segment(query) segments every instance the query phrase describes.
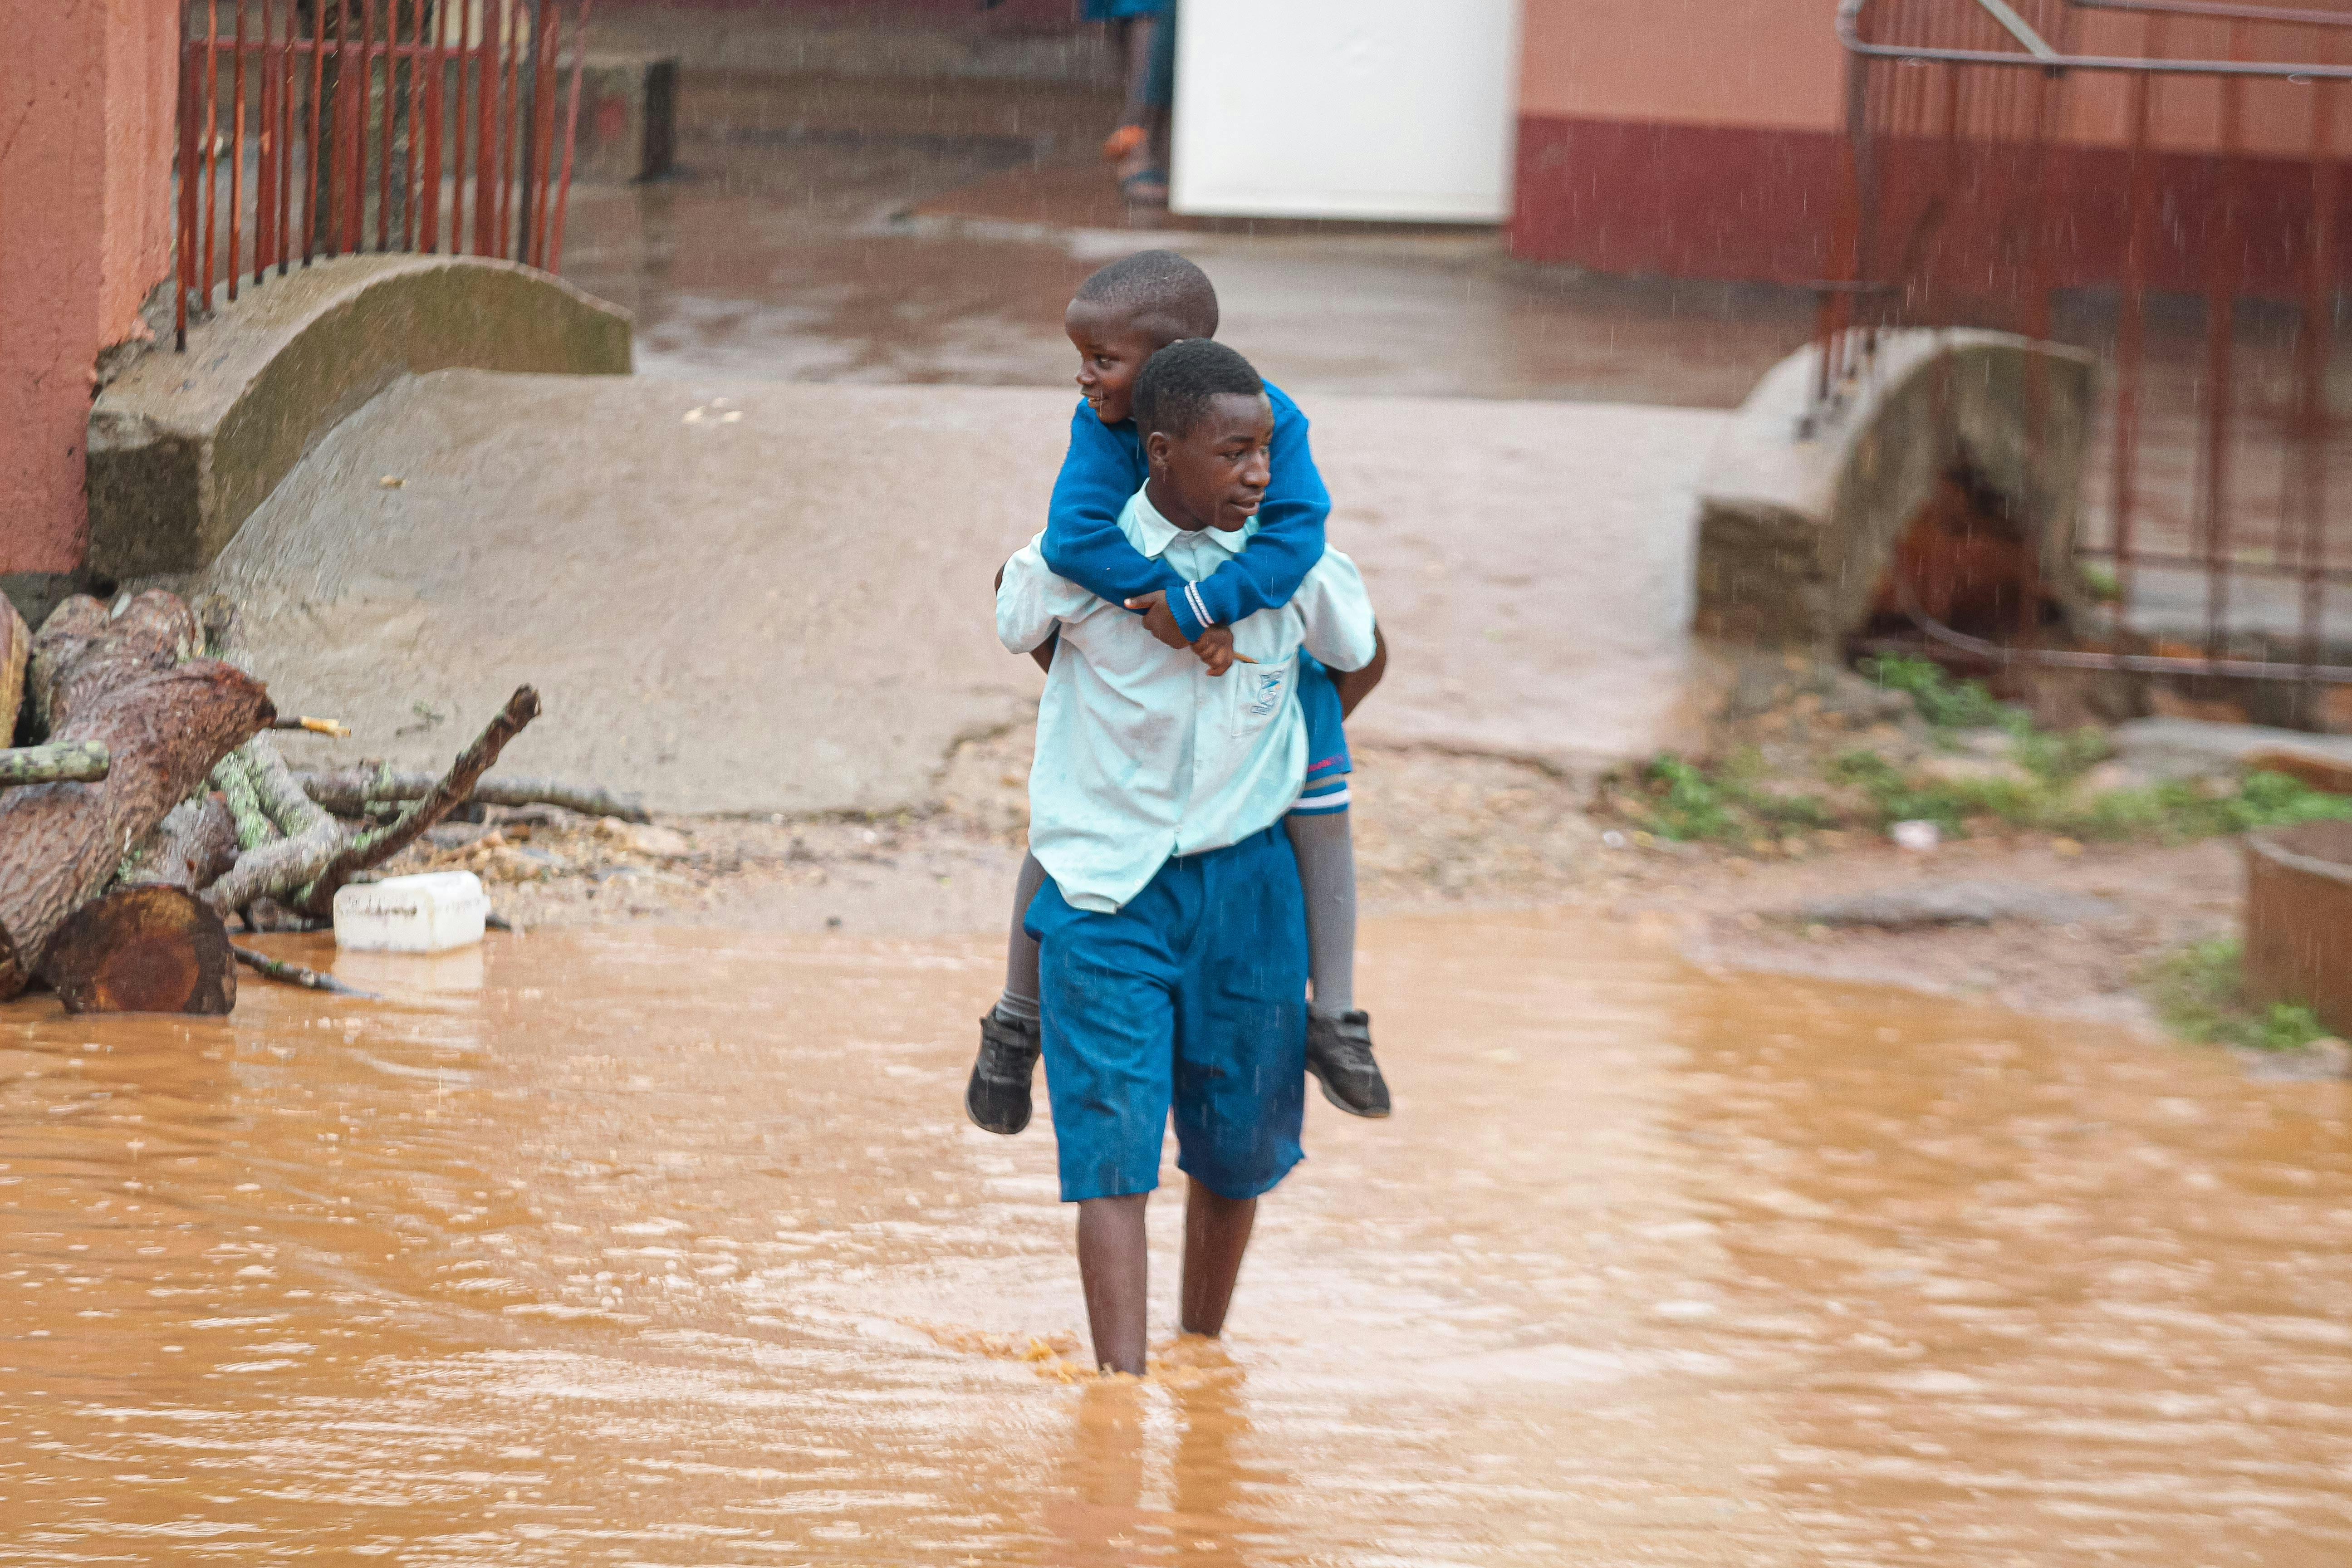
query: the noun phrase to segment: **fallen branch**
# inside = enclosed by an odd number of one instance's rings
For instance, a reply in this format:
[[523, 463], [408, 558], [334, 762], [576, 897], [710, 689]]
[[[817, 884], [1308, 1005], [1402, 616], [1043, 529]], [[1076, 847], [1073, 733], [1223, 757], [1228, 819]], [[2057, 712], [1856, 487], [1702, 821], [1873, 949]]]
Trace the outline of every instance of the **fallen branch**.
[[63, 782], [91, 782], [106, 778], [111, 759], [105, 745], [86, 742], [53, 743], [20, 749], [0, 750], [0, 786]]
[[211, 786], [221, 794], [236, 825], [237, 841], [241, 849], [253, 850], [282, 837], [262, 807], [251, 776], [239, 756], [234, 752], [215, 765], [210, 775]]
[[391, 824], [354, 835], [327, 863], [315, 880], [289, 901], [299, 912], [316, 917], [331, 915], [334, 893], [358, 872], [389, 859], [468, 797], [509, 742], [541, 712], [541, 701], [535, 689], [527, 686], [517, 689], [499, 714], [456, 760], [447, 774], [408, 806]]
[[232, 943], [230, 949], [236, 959], [268, 978], [312, 989], [372, 1000], [383, 1000], [380, 995], [347, 984], [320, 972], [289, 962], [274, 959], [252, 950]]
[[79, 595], [64, 601], [45, 622], [32, 643], [25, 686], [43, 733], [52, 733], [63, 725], [67, 715], [88, 709], [108, 692], [180, 666], [197, 656], [203, 638], [193, 612], [182, 599], [163, 590], [152, 590], [131, 599], [118, 616], [96, 600]]
[[322, 734], [335, 738], [348, 738], [352, 732], [348, 726], [336, 720], [305, 716], [282, 716], [271, 725], [271, 729], [281, 731], [299, 731]]
[[216, 795], [204, 791], [179, 804], [128, 856], [115, 876], [118, 886], [163, 884], [178, 887], [193, 894], [215, 881], [234, 865], [239, 853], [236, 827], [228, 808]]
[[[633, 823], [649, 823], [650, 817], [638, 796], [548, 779], [504, 776], [478, 781], [468, 798], [473, 803], [503, 806], [547, 805], [589, 816], [614, 817]], [[358, 816], [373, 805], [384, 805], [420, 799], [439, 783], [431, 774], [362, 767], [324, 773], [302, 773], [295, 775], [311, 799], [343, 816]]]
[[344, 826], [305, 794], [268, 739], [257, 735], [223, 764], [240, 769], [253, 797], [254, 808], [285, 836], [276, 841], [247, 847], [230, 868], [202, 893], [205, 903], [221, 915], [245, 908], [259, 898], [282, 896], [314, 881], [349, 840]]

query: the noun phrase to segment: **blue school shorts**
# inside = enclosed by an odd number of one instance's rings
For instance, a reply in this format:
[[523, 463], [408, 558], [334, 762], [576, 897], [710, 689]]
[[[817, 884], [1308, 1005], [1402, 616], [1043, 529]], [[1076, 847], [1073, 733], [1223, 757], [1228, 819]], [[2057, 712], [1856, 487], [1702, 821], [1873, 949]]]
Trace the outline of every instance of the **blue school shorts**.
[[1307, 725], [1308, 750], [1304, 788], [1292, 814], [1324, 815], [1347, 811], [1349, 805], [1348, 775], [1352, 770], [1341, 715], [1341, 702], [1331, 671], [1302, 648], [1299, 653], [1298, 697]]
[[1115, 914], [1075, 910], [1049, 877], [1026, 910], [1024, 928], [1039, 942], [1043, 1049], [1064, 1202], [1150, 1192], [1157, 1187], [1164, 1131], [1172, 1112], [1181, 1169], [1223, 1198], [1244, 1200], [1272, 1189], [1301, 1158], [1308, 965], [1303, 895], [1293, 852], [1278, 824], [1229, 847], [1168, 860], [1143, 890]]

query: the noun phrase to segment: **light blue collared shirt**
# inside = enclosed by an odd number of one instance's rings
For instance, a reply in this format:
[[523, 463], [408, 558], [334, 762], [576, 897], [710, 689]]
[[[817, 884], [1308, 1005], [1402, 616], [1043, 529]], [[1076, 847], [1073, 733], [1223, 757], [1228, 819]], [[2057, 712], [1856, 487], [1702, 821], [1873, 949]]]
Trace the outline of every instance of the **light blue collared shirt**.
[[[1061, 637], [1042, 700], [1030, 789], [1030, 847], [1073, 908], [1111, 913], [1138, 895], [1168, 858], [1229, 846], [1278, 821], [1300, 795], [1307, 759], [1307, 731], [1296, 689], [1299, 647], [1338, 671], [1361, 668], [1374, 655], [1374, 619], [1359, 570], [1347, 555], [1328, 547], [1287, 605], [1256, 612], [1232, 625], [1236, 650], [1256, 660], [1215, 678], [1189, 648], [1166, 647], [1144, 628], [1142, 618], [1053, 574], [1044, 563], [1041, 534], [1008, 562], [996, 602], [998, 636], [1011, 652], [1030, 652], [1059, 627]], [[1195, 583], [1245, 547], [1255, 522], [1236, 531], [1182, 531], [1163, 519], [1139, 489], [1119, 516], [1119, 528], [1137, 549]]]

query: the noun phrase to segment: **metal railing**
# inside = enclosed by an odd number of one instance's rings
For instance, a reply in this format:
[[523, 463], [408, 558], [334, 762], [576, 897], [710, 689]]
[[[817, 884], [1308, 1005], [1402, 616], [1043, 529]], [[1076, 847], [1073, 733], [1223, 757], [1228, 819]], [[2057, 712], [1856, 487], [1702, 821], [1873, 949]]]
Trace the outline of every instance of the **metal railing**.
[[[256, 287], [299, 264], [370, 251], [467, 254], [524, 262], [551, 272], [560, 267], [583, 81], [588, 0], [576, 0], [567, 29], [560, 0], [195, 0], [186, 13], [179, 83], [175, 346], [184, 353], [189, 318], [210, 312], [219, 289], [235, 301], [242, 281]], [[568, 99], [560, 89], [559, 54], [572, 40]]]
[[[1900, 327], [1989, 327], [2093, 349], [2109, 367], [2077, 556], [2113, 563], [2116, 606], [2107, 647], [2042, 648], [2027, 606], [1998, 639], [1964, 636], [1906, 605], [1930, 639], [1987, 659], [2352, 684], [2352, 665], [2332, 662], [2330, 592], [2352, 584], [2352, 540], [2329, 528], [2327, 497], [2341, 421], [2329, 404], [2344, 266], [2343, 106], [2352, 74], [2352, 12], [2159, 0], [1843, 0], [1836, 29], [1848, 52], [1845, 176], [1818, 320], [1814, 422], [1837, 418], [1842, 389], [1870, 371], [1881, 331]], [[2074, 47], [2087, 27], [2115, 36], [2137, 25], [2137, 53]], [[2028, 369], [2026, 440], [2039, 440], [2049, 392]]]

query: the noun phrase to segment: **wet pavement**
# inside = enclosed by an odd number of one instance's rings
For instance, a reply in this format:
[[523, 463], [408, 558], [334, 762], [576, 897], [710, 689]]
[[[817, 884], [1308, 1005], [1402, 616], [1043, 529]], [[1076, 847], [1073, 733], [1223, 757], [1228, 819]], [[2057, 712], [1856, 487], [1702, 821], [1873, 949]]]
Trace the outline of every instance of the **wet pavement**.
[[[994, 986], [994, 946], [635, 930], [534, 935], [433, 960], [345, 957], [338, 970], [391, 998], [373, 1004], [248, 983], [231, 1020], [63, 1019], [46, 997], [0, 1009], [0, 1562], [532, 1563], [2341, 1563], [2352, 1551], [2352, 1086], [2249, 1083], [2220, 1058], [1945, 1003], [1792, 980], [1711, 978], [1623, 928], [1533, 914], [1371, 922], [1364, 970], [1402, 1110], [1384, 1125], [1310, 1110], [1307, 1163], [1267, 1204], [1225, 1343], [1170, 1343], [1144, 1384], [1067, 1383], [1083, 1317], [1045, 1125], [1006, 1142], [965, 1125], [957, 1101], [974, 1016]], [[1165, 1338], [1177, 1205], [1155, 1213], [1157, 1331]]]
[[638, 369], [650, 374], [994, 384], [1065, 384], [1073, 372], [1060, 316], [1076, 285], [1108, 258], [1152, 245], [1181, 249], [1212, 271], [1225, 310], [1222, 332], [1277, 382], [1297, 390], [1736, 406], [1769, 365], [1808, 339], [1811, 301], [1801, 290], [1702, 282], [1612, 279], [1509, 260], [1497, 230], [1189, 223], [1123, 205], [1094, 149], [1116, 112], [1100, 90], [1049, 83], [788, 75], [691, 68], [681, 74], [679, 173], [649, 184], [579, 184], [572, 194], [563, 270], [576, 284], [636, 312]]

